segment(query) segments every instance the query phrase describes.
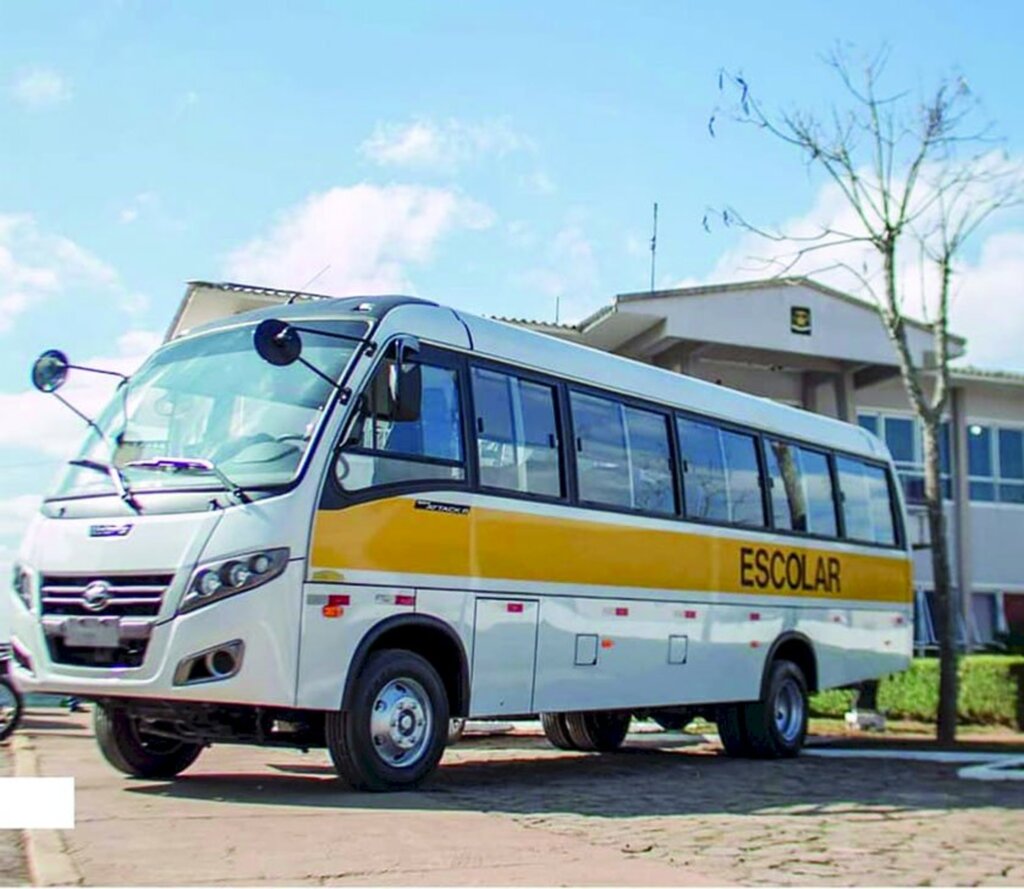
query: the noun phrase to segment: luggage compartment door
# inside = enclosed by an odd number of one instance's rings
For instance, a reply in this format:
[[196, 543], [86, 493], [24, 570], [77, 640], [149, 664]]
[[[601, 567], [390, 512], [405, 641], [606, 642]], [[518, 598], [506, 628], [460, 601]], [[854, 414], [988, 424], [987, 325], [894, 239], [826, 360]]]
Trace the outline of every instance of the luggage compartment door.
[[471, 685], [471, 716], [486, 716], [527, 714], [532, 712], [539, 604], [537, 600], [512, 597], [505, 598], [477, 597], [475, 604]]

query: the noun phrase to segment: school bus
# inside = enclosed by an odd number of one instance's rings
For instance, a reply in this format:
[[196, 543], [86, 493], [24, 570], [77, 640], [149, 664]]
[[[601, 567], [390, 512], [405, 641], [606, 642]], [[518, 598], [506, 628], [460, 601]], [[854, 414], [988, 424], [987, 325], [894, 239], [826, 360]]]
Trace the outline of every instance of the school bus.
[[[438, 765], [450, 717], [537, 718], [554, 746], [612, 752], [622, 745], [635, 714], [678, 723], [698, 713], [716, 721], [728, 755], [784, 758], [799, 753], [806, 732], [809, 692], [868, 680], [906, 667], [912, 652], [911, 562], [899, 485], [885, 445], [862, 428], [414, 298], [330, 298], [237, 285], [192, 283], [166, 342], [118, 389], [32, 520], [14, 570], [13, 675], [24, 690], [74, 695], [94, 701], [98, 747], [110, 763], [129, 775], [170, 778], [188, 767], [207, 744], [234, 743], [327, 748], [339, 773], [359, 789], [384, 790], [414, 787]], [[33, 368], [37, 387], [52, 394], [77, 367], [51, 350]]]

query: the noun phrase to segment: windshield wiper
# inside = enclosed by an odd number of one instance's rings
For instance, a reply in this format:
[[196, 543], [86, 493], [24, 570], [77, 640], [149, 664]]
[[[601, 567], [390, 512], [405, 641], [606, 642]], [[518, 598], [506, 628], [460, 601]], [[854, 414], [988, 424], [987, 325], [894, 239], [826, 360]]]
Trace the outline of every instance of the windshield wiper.
[[184, 457], [159, 457], [131, 461], [125, 464], [126, 468], [152, 469], [157, 471], [191, 473], [212, 474], [220, 481], [226, 490], [243, 503], [251, 502], [251, 498], [247, 495], [241, 486], [234, 482], [210, 460]]
[[69, 460], [70, 465], [90, 469], [108, 475], [113, 483], [121, 500], [129, 506], [137, 513], [141, 514], [142, 510], [135, 498], [121, 469], [111, 464], [84, 458]]

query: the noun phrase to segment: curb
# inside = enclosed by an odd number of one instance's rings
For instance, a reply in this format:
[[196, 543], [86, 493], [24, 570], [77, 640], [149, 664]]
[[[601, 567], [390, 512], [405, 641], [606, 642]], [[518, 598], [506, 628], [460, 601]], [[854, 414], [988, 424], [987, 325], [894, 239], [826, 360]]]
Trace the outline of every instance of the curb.
[[[75, 867], [61, 829], [24, 829], [23, 833], [27, 867], [31, 884], [35, 886], [63, 886], [82, 885], [85, 880]], [[24, 734], [15, 733], [12, 737], [14, 758], [14, 772], [17, 777], [40, 777], [38, 758], [33, 742]]]

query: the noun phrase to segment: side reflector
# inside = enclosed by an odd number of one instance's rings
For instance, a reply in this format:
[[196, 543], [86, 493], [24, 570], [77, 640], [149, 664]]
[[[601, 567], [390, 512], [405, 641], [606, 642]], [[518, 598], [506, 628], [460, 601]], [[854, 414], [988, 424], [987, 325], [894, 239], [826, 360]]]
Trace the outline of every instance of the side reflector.
[[754, 612], [749, 614], [749, 619], [752, 621], [760, 621], [761, 617], [760, 613]]
[[698, 613], [694, 610], [686, 610], [684, 614], [685, 619], [696, 619]]
[[338, 618], [343, 616], [345, 612], [345, 606], [350, 605], [350, 597], [347, 595], [335, 595], [331, 594], [327, 596], [327, 602], [322, 608], [322, 615], [327, 618]]
[[416, 598], [415, 595], [401, 594], [395, 595], [394, 604], [400, 606], [415, 606], [416, 602]]
[[629, 615], [629, 607], [615, 607], [615, 616], [624, 617]]
[[512, 602], [507, 604], [507, 611], [510, 613], [521, 613], [524, 611], [524, 607], [522, 603]]
[[602, 649], [608, 649], [612, 648], [615, 644], [613, 640], [608, 638], [602, 639], [600, 644]]

